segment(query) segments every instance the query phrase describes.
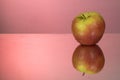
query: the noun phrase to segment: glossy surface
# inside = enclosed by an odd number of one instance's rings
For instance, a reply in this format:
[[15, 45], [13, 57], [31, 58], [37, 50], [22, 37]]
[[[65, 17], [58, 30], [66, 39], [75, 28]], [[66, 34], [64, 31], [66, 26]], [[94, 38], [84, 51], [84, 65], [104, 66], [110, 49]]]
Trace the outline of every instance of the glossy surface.
[[72, 56], [75, 49], [75, 48], [80, 44], [76, 42], [72, 34], [0, 34], [0, 80], [89, 80], [87, 79], [92, 80], [119, 80], [120, 78], [119, 73], [120, 75], [120, 34], [105, 34], [101, 40], [98, 44], [101, 49], [102, 49], [105, 59], [105, 63], [103, 68], [99, 73], [90, 75], [85, 74], [87, 75], [82, 76], [82, 73], [81, 73], [75, 69], [74, 68], [72, 64]]

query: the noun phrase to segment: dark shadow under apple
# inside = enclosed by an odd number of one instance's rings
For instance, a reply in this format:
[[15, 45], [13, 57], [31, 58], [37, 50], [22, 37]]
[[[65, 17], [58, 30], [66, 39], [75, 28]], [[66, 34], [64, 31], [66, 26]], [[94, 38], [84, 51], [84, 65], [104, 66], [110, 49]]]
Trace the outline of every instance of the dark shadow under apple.
[[101, 71], [104, 66], [105, 60], [103, 52], [99, 46], [97, 45], [87, 46], [83, 45], [79, 45], [75, 50], [72, 57], [72, 63], [74, 68], [79, 71], [83, 73], [83, 75], [88, 74], [95, 74]]

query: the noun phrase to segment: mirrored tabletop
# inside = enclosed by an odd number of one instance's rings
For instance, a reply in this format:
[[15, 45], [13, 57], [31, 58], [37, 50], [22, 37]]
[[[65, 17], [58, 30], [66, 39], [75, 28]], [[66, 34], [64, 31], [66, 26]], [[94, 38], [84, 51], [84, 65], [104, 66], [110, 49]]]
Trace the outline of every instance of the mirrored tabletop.
[[119, 80], [120, 78], [120, 34], [113, 34], [105, 33], [102, 38], [97, 45], [91, 46], [81, 46], [74, 38], [72, 34], [0, 34], [0, 80]]

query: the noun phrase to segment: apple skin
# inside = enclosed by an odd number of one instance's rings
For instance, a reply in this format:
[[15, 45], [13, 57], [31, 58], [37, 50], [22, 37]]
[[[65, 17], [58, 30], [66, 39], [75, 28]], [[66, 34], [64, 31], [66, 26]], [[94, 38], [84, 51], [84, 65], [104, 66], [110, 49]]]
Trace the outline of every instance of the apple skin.
[[105, 22], [103, 18], [99, 13], [95, 12], [86, 12], [82, 13], [73, 19], [72, 24], [72, 31], [73, 35], [78, 42], [82, 45], [93, 45], [99, 42], [103, 35], [105, 30]]
[[85, 73], [88, 74], [95, 74], [101, 71], [104, 65], [105, 61], [104, 55], [102, 51], [98, 45], [87, 46], [85, 45], [79, 45], [75, 50], [72, 57], [72, 63], [74, 68], [79, 71], [84, 73], [85, 75]]

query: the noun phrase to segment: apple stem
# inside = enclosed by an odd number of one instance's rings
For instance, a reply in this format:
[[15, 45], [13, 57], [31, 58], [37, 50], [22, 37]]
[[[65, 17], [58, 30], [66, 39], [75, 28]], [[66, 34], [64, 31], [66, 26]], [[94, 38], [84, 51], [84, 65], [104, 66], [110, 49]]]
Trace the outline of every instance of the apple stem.
[[84, 14], [83, 13], [82, 16], [85, 20], [86, 18]]
[[82, 76], [86, 75], [85, 74], [85, 72], [83, 72]]

